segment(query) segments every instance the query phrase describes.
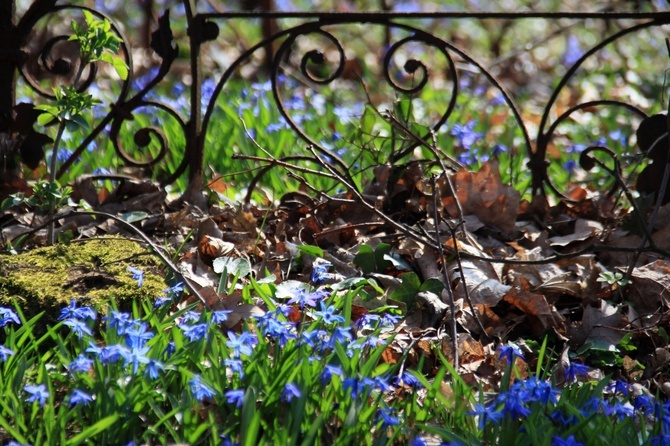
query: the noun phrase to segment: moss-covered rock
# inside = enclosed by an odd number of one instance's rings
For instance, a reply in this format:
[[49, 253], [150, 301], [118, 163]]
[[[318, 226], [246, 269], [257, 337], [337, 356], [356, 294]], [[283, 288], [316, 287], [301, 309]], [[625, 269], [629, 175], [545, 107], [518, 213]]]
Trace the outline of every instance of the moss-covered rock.
[[[164, 269], [161, 263], [149, 250], [130, 240], [118, 237], [91, 239], [36, 249], [17, 255], [0, 255], [0, 306], [13, 307], [15, 301], [28, 318], [45, 311], [41, 324], [50, 324], [55, 321], [62, 307], [68, 304], [71, 298], [75, 298], [80, 306], [97, 306], [99, 310], [105, 312], [108, 302], [113, 301], [121, 308], [126, 307], [131, 300], [154, 299], [160, 296], [165, 288]], [[129, 265], [142, 270], [145, 277], [141, 288], [128, 270]]]

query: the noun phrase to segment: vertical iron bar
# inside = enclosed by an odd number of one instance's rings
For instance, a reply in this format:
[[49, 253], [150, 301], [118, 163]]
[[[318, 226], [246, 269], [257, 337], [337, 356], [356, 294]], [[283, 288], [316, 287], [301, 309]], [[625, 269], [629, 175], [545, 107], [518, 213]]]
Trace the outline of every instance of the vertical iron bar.
[[18, 48], [14, 37], [16, 33], [15, 18], [15, 0], [2, 0], [0, 3], [0, 66], [3, 66], [0, 70], [0, 132], [8, 132], [12, 119], [12, 110], [15, 104], [16, 90], [16, 69], [19, 62], [18, 57]]
[[183, 0], [187, 19], [190, 54], [191, 93], [190, 116], [188, 123], [188, 133], [186, 137], [186, 153], [189, 169], [189, 185], [184, 197], [188, 201], [198, 205], [203, 201], [201, 192], [203, 181], [204, 147], [204, 137], [202, 133], [201, 104], [201, 67], [200, 60], [203, 26], [204, 21], [200, 20], [195, 6], [191, 6], [191, 0]]

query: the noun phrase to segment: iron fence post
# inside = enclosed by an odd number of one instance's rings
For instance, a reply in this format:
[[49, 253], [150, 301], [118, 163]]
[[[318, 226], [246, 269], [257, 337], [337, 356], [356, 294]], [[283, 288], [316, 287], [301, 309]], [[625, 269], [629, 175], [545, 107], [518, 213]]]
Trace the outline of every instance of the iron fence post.
[[15, 83], [16, 69], [19, 59], [18, 48], [15, 41], [15, 0], [4, 0], [0, 2], [0, 119], [0, 133], [4, 132], [8, 132], [12, 119], [12, 110], [15, 104]]

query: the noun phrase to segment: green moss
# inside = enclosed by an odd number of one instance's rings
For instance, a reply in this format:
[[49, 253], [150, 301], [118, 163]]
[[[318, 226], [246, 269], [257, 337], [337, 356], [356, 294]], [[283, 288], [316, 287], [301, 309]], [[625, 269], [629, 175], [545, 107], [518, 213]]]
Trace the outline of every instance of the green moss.
[[[0, 305], [12, 307], [15, 301], [29, 318], [45, 310], [45, 318], [41, 323], [51, 323], [57, 316], [61, 308], [69, 303], [71, 298], [75, 298], [80, 305], [96, 306], [103, 312], [111, 300], [121, 308], [133, 300], [154, 299], [160, 296], [165, 288], [164, 269], [159, 260], [144, 247], [130, 240], [117, 237], [110, 237], [35, 249], [19, 255], [0, 255]], [[129, 265], [141, 269], [145, 274], [144, 284], [140, 288], [127, 269]]]

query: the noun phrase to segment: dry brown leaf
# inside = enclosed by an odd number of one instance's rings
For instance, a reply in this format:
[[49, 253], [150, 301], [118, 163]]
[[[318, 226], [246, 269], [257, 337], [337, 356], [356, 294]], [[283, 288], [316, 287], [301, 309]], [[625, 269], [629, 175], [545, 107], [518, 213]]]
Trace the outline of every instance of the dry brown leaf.
[[574, 232], [568, 235], [551, 237], [548, 240], [551, 246], [566, 246], [574, 242], [581, 242], [598, 235], [602, 232], [603, 226], [598, 222], [592, 220], [580, 219], [575, 220], [575, 225]]
[[[497, 162], [488, 162], [483, 164], [480, 170], [474, 173], [462, 169], [452, 176], [452, 182], [456, 191], [456, 196], [465, 215], [476, 215], [483, 223], [497, 228], [507, 235], [511, 235], [515, 228], [515, 224], [520, 204], [520, 194], [512, 187], [502, 183]], [[443, 205], [452, 217], [458, 217], [458, 211], [454, 197], [447, 193], [444, 193]], [[443, 185], [442, 189], [447, 192], [448, 186]]]
[[572, 332], [572, 340], [578, 344], [582, 344], [587, 341], [591, 341], [598, 344], [602, 348], [607, 348], [614, 349], [624, 336], [624, 332], [620, 330], [620, 325], [623, 320], [623, 316], [619, 313], [618, 308], [602, 299], [599, 307], [588, 305], [584, 307], [584, 311], [582, 319], [581, 326]]
[[658, 260], [654, 262], [635, 269], [631, 277], [633, 285], [627, 288], [626, 298], [632, 303], [635, 310], [640, 317], [644, 317], [656, 313], [662, 312], [670, 307], [670, 261], [662, 260]]
[[522, 289], [518, 287], [514, 287], [504, 296], [503, 300], [511, 304], [523, 312], [528, 319], [533, 334], [539, 338], [547, 331], [551, 329], [556, 329], [559, 331], [565, 331], [565, 321], [562, 315], [557, 312], [554, 306], [549, 304], [544, 296], [540, 294], [535, 294], [526, 289]]

